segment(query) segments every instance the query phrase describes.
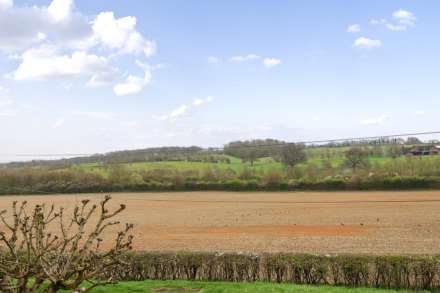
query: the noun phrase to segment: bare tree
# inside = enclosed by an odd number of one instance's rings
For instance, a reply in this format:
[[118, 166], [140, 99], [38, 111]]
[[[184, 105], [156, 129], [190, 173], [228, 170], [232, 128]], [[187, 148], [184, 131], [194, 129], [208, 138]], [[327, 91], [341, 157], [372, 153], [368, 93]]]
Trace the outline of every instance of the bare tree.
[[[0, 212], [0, 218], [6, 228], [7, 232], [0, 232], [0, 292], [41, 292], [45, 287], [48, 292], [52, 293], [62, 289], [86, 292], [97, 286], [113, 283], [115, 269], [125, 264], [124, 259], [127, 251], [131, 250], [133, 236], [129, 234], [133, 226], [128, 224], [118, 232], [110, 249], [106, 250], [101, 249], [102, 240], [101, 235], [111, 226], [119, 225], [119, 221], [113, 221], [114, 217], [126, 209], [125, 205], [120, 205], [115, 211], [109, 211], [107, 205], [112, 197], [108, 196], [98, 205], [90, 205], [90, 200], [84, 200], [74, 208], [72, 215], [68, 220], [62, 206], [56, 211], [54, 206], [36, 205], [28, 214], [27, 202], [18, 203], [14, 202], [12, 206], [12, 215], [8, 215], [6, 210]], [[91, 285], [86, 289], [81, 287], [85, 282]]]
[[306, 156], [305, 147], [303, 144], [298, 144], [290, 143], [282, 146], [280, 153], [280, 156], [282, 163], [290, 167], [293, 167], [299, 163], [300, 163], [306, 160]]

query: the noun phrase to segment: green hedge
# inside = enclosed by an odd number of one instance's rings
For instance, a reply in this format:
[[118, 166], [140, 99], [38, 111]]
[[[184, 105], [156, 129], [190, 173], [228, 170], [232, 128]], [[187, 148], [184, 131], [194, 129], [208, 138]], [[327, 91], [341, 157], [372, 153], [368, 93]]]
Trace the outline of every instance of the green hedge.
[[426, 289], [430, 290], [440, 288], [440, 257], [407, 257], [385, 256], [325, 256], [282, 254], [263, 254], [259, 255], [249, 254], [189, 253], [146, 253], [135, 253], [128, 258], [129, 262], [128, 268], [120, 269], [118, 277], [120, 281], [138, 281], [150, 279], [159, 280], [189, 280], [243, 282], [252, 282], [256, 281], [303, 284], [309, 284], [336, 285], [354, 287], [365, 287], [399, 289]]
[[317, 181], [297, 180], [293, 180], [280, 182], [262, 183], [255, 180], [246, 180], [236, 179], [221, 181], [210, 182], [204, 181], [186, 181], [180, 184], [176, 184], [169, 182], [164, 182], [152, 181], [147, 183], [137, 184], [125, 184], [113, 183], [105, 181], [88, 182], [74, 181], [45, 181], [28, 184], [9, 182], [2, 183], [0, 179], [0, 194], [46, 194], [69, 193], [119, 192], [164, 191], [295, 191], [299, 190], [324, 191], [353, 190], [405, 190], [428, 189], [440, 189], [440, 177], [385, 177], [383, 178], [368, 178], [356, 180], [348, 179], [326, 179]]

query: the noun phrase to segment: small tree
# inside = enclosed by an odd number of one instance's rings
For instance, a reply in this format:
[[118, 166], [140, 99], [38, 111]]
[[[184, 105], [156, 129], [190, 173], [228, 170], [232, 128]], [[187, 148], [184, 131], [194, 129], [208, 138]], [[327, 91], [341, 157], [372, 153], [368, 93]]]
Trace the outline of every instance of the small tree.
[[290, 167], [291, 168], [300, 163], [306, 160], [305, 146], [302, 144], [289, 143], [282, 146], [280, 153], [280, 158], [282, 163]]
[[392, 158], [394, 159], [400, 156], [404, 153], [402, 145], [394, 144], [393, 144], [388, 147], [388, 155]]
[[[44, 205], [36, 205], [29, 214], [26, 200], [19, 205], [15, 201], [12, 206], [12, 214], [8, 216], [9, 222], [6, 218], [7, 211], [0, 211], [0, 218], [6, 228], [7, 232], [0, 232], [0, 292], [41, 292], [47, 285], [47, 292], [52, 293], [62, 289], [86, 292], [97, 286], [114, 282], [114, 271], [123, 265], [126, 252], [131, 249], [133, 236], [129, 235], [133, 225], [126, 224], [122, 230], [118, 232], [110, 249], [103, 251], [99, 248], [103, 240], [101, 236], [105, 230], [111, 226], [120, 224], [112, 219], [125, 209], [125, 204], [113, 211], [108, 210], [107, 205], [111, 197], [107, 195], [100, 205], [89, 205], [90, 200], [84, 200], [78, 205], [74, 207], [73, 213], [70, 219], [66, 219], [65, 212], [61, 206], [56, 212], [53, 204], [50, 208]], [[80, 288], [85, 281], [91, 285], [88, 289]], [[96, 213], [98, 217], [93, 217]]]
[[368, 152], [363, 148], [356, 146], [354, 146], [345, 152], [345, 162], [353, 171], [353, 173], [356, 173], [357, 168], [363, 166], [367, 166], [368, 164]]

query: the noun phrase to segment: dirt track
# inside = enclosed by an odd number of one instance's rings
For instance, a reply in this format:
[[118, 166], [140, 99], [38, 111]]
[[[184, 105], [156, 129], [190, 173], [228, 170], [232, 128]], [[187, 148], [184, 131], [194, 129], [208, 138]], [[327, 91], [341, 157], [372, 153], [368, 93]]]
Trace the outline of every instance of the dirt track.
[[[404, 254], [440, 254], [440, 191], [423, 191], [419, 192], [324, 192], [261, 193], [215, 192], [162, 193], [135, 193], [113, 194], [113, 203], [127, 203], [128, 210], [121, 216], [121, 221], [135, 223], [135, 248], [139, 250], [148, 250], [239, 251], [270, 252], [345, 253]], [[71, 206], [82, 198], [101, 199], [103, 195], [89, 195], [26, 196], [0, 196], [0, 209], [9, 208], [12, 201], [25, 199], [31, 203], [54, 203], [58, 205]]]

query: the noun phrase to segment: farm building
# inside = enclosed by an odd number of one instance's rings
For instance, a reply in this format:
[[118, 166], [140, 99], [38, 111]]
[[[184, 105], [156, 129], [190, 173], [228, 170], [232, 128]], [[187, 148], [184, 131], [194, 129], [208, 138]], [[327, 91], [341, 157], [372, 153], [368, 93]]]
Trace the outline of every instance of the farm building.
[[430, 155], [440, 155], [440, 146], [436, 145], [415, 145], [410, 148], [406, 150], [406, 154], [417, 156]]

